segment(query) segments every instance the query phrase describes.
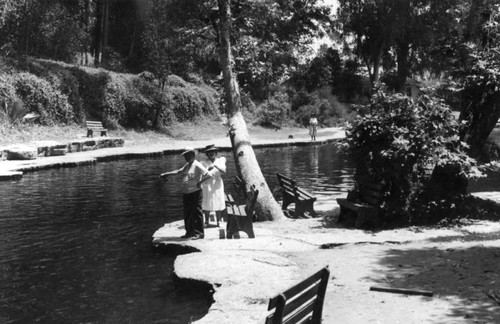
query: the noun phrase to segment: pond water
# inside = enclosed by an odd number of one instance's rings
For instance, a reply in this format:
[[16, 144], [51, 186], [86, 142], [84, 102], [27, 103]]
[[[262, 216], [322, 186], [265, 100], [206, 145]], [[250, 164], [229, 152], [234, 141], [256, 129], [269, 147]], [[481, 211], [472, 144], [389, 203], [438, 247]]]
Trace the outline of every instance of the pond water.
[[[174, 260], [151, 248], [152, 234], [165, 223], [183, 218], [178, 181], [161, 182], [158, 177], [160, 173], [180, 167], [183, 163], [181, 156], [166, 156], [158, 158], [118, 161], [74, 168], [46, 170], [25, 174], [21, 181], [0, 182], [0, 323], [185, 323], [204, 317], [212, 301], [205, 297], [179, 294], [175, 291], [171, 276]], [[315, 194], [328, 195], [347, 191], [352, 185], [352, 170], [346, 157], [338, 152], [334, 145], [326, 145], [256, 149], [257, 158], [271, 189], [277, 186], [276, 171], [291, 175], [304, 187]], [[234, 177], [234, 163], [230, 152], [222, 152], [228, 159], [228, 171], [224, 178], [228, 184]]]

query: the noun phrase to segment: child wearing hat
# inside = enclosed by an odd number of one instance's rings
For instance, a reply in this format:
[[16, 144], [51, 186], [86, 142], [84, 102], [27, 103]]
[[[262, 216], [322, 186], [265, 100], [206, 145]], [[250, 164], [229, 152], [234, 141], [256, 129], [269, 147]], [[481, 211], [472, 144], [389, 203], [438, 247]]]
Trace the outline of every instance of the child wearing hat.
[[204, 238], [203, 216], [202, 205], [202, 191], [199, 184], [200, 180], [206, 175], [210, 177], [209, 172], [200, 162], [195, 159], [196, 153], [193, 148], [187, 147], [181, 154], [187, 163], [179, 169], [163, 173], [159, 176], [163, 179], [167, 179], [168, 176], [173, 175], [180, 175], [182, 178], [182, 183], [181, 187], [183, 195], [183, 205], [184, 221], [186, 233], [182, 238], [200, 239]]
[[221, 176], [226, 172], [226, 157], [218, 157], [218, 149], [213, 145], [208, 145], [204, 150], [207, 157], [206, 160], [201, 161], [202, 164], [209, 172], [201, 181], [203, 195], [202, 208], [205, 215], [205, 224], [209, 226], [209, 217], [211, 212], [215, 212], [216, 216], [217, 226], [219, 226], [219, 223], [226, 208], [224, 188], [224, 184]]

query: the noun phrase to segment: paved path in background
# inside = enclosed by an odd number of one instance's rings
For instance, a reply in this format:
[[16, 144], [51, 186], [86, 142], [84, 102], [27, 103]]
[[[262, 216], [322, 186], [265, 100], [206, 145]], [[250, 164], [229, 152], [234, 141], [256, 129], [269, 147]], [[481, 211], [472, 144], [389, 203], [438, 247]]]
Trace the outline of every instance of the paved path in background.
[[[33, 160], [24, 160], [0, 161], [0, 179], [17, 178], [21, 172], [27, 172], [50, 168], [65, 167], [71, 167], [96, 163], [100, 161], [107, 161], [170, 154], [174, 154], [182, 151], [184, 147], [190, 146], [196, 149], [201, 149], [210, 144], [214, 144], [224, 150], [230, 150], [231, 146], [229, 137], [217, 138], [218, 139], [193, 141], [172, 139], [160, 144], [142, 146], [136, 143], [131, 146], [127, 146], [127, 141], [123, 147], [107, 148], [89, 151], [72, 153], [63, 156], [43, 157]], [[318, 131], [317, 141], [311, 142], [307, 129], [292, 133], [286, 129], [279, 130], [271, 135], [264, 137], [253, 136], [250, 134], [253, 147], [266, 147], [295, 145], [318, 144], [326, 143], [338, 140], [345, 137], [345, 131], [341, 128], [323, 128]], [[291, 134], [294, 138], [288, 138]]]

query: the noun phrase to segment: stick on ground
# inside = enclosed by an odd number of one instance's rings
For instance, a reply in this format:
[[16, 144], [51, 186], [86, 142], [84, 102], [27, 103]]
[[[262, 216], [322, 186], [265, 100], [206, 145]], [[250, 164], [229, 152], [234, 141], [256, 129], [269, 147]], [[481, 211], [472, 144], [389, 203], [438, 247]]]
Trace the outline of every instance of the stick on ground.
[[425, 296], [432, 297], [434, 293], [432, 291], [418, 290], [408, 289], [396, 288], [380, 287], [372, 286], [371, 288], [370, 286], [370, 291], [376, 291], [394, 293], [404, 294], [411, 295], [421, 295]]

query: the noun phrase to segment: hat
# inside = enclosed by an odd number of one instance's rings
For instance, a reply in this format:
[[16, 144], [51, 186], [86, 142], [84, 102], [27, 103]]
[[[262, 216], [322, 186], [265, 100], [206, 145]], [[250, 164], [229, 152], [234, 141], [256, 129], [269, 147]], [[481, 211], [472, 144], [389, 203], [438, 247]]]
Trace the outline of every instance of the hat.
[[217, 152], [218, 150], [218, 148], [216, 147], [212, 144], [213, 145], [209, 145], [204, 148], [204, 152], [206, 153], [213, 152]]
[[181, 154], [182, 155], [184, 155], [190, 152], [196, 153], [195, 152], [194, 148], [190, 147], [186, 147]]

